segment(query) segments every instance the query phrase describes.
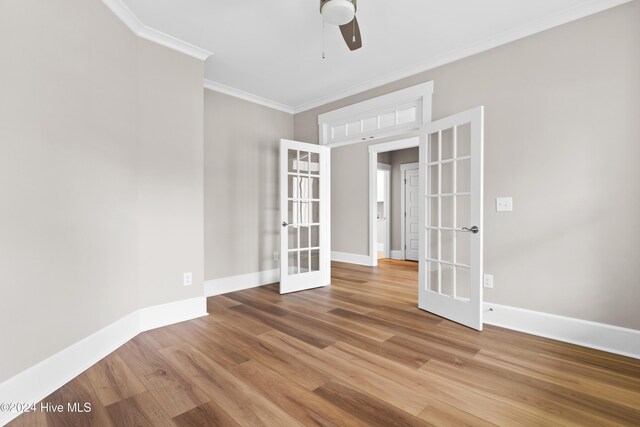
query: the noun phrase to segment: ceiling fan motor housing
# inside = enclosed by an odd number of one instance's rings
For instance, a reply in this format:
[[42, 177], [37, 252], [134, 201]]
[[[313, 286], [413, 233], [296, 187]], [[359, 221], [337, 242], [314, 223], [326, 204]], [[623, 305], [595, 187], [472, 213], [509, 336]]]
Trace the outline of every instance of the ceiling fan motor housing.
[[356, 0], [320, 0], [320, 11], [325, 21], [330, 24], [339, 26], [351, 22], [354, 18], [357, 9]]

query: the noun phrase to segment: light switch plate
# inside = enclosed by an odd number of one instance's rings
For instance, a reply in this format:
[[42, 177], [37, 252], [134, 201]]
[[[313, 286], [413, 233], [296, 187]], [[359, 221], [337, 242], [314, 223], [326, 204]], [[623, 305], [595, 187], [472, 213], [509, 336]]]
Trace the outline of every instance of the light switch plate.
[[509, 212], [513, 211], [513, 201], [511, 197], [500, 197], [496, 198], [496, 211], [499, 212]]

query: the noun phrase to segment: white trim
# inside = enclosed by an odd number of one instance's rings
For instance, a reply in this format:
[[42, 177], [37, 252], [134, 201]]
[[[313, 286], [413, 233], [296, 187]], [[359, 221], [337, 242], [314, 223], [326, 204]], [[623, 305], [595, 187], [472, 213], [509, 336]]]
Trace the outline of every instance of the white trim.
[[331, 256], [332, 261], [336, 261], [341, 262], [355, 264], [368, 266], [372, 266], [369, 256], [365, 255], [332, 251]]
[[263, 271], [215, 279], [205, 281], [204, 288], [204, 292], [206, 297], [218, 295], [242, 290], [279, 282], [280, 278], [280, 269], [273, 269]]
[[383, 243], [378, 242], [377, 245], [378, 252], [379, 251], [385, 251], [385, 244]]
[[640, 359], [640, 331], [616, 326], [541, 312], [491, 303], [484, 303], [484, 323], [561, 341], [608, 352], [630, 357]]
[[583, 3], [573, 8], [556, 13], [475, 42], [452, 51], [426, 60], [418, 64], [359, 84], [293, 107], [294, 115], [315, 108], [385, 85], [465, 58], [523, 38], [585, 17], [626, 3], [632, 0], [594, 0], [587, 3]]
[[290, 114], [294, 114], [293, 109], [286, 105], [258, 96], [254, 94], [237, 89], [231, 87], [220, 83], [205, 79], [204, 82], [204, 88], [221, 93], [247, 101], [270, 108]]
[[[318, 115], [319, 144], [328, 147], [338, 147], [393, 136], [398, 136], [409, 132], [416, 131], [424, 124], [430, 122], [432, 113], [433, 81], [428, 81], [356, 103]], [[360, 122], [362, 127], [365, 120], [381, 114], [397, 111], [408, 105], [416, 108], [415, 120], [407, 123], [384, 127], [379, 127], [369, 132], [345, 136], [334, 140], [330, 138], [331, 130], [336, 124], [345, 125], [351, 122]]]
[[405, 198], [406, 188], [406, 170], [412, 170], [419, 169], [419, 162], [415, 162], [411, 163], [401, 164], [401, 249], [400, 251], [402, 260], [406, 260], [406, 231], [405, 227], [406, 215], [406, 202]]
[[144, 25], [130, 9], [120, 0], [102, 0], [105, 5], [137, 36], [190, 56], [200, 60], [204, 61], [213, 53], [209, 51], [150, 27]]
[[[377, 169], [385, 172], [384, 186], [385, 184], [384, 195], [385, 199], [384, 204], [385, 235], [385, 244], [382, 245], [382, 249], [380, 249], [380, 243], [378, 243], [378, 251], [383, 250], [385, 258], [390, 258], [391, 230], [391, 214], [390, 210], [391, 202], [391, 165], [383, 163], [377, 163]], [[377, 219], [377, 205], [376, 207], [376, 221]], [[377, 184], [376, 186], [376, 192], [377, 190]]]
[[[37, 403], [64, 385], [141, 332], [158, 327], [183, 321], [206, 315], [206, 297], [197, 297], [191, 299], [140, 309], [122, 318], [27, 369], [0, 384], [0, 402]], [[0, 425], [4, 425], [21, 414], [17, 412], [0, 412]]]
[[139, 312], [140, 330], [141, 332], [189, 320], [207, 315], [206, 296], [201, 296], [193, 298], [140, 309]]
[[402, 256], [402, 255], [401, 251], [395, 250], [391, 250], [391, 259], [398, 260], [404, 260], [404, 258]]
[[370, 145], [368, 148], [369, 154], [369, 260], [367, 265], [378, 266], [376, 249], [377, 235], [376, 219], [377, 207], [377, 154], [381, 152], [385, 152], [411, 148], [419, 146], [419, 141], [418, 137], [412, 137], [388, 142]]

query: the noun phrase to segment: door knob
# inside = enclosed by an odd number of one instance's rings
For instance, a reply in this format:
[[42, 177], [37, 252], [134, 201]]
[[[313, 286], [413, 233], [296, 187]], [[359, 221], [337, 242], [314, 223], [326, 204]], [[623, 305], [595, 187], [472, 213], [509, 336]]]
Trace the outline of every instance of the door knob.
[[285, 221], [283, 221], [282, 224], [283, 227], [287, 227], [289, 224]]
[[460, 230], [470, 232], [474, 234], [477, 234], [479, 232], [479, 228], [477, 226], [473, 226], [470, 228], [464, 227]]

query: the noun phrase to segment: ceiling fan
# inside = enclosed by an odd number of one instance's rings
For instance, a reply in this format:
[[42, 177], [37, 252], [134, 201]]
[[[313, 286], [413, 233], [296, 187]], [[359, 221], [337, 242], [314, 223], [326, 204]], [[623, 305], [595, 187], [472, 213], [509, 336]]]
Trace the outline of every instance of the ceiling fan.
[[357, 0], [320, 0], [320, 12], [323, 17], [325, 22], [329, 24], [339, 26], [343, 37], [349, 49], [353, 51], [362, 47], [362, 42], [361, 35], [357, 19], [355, 15], [357, 10]]

